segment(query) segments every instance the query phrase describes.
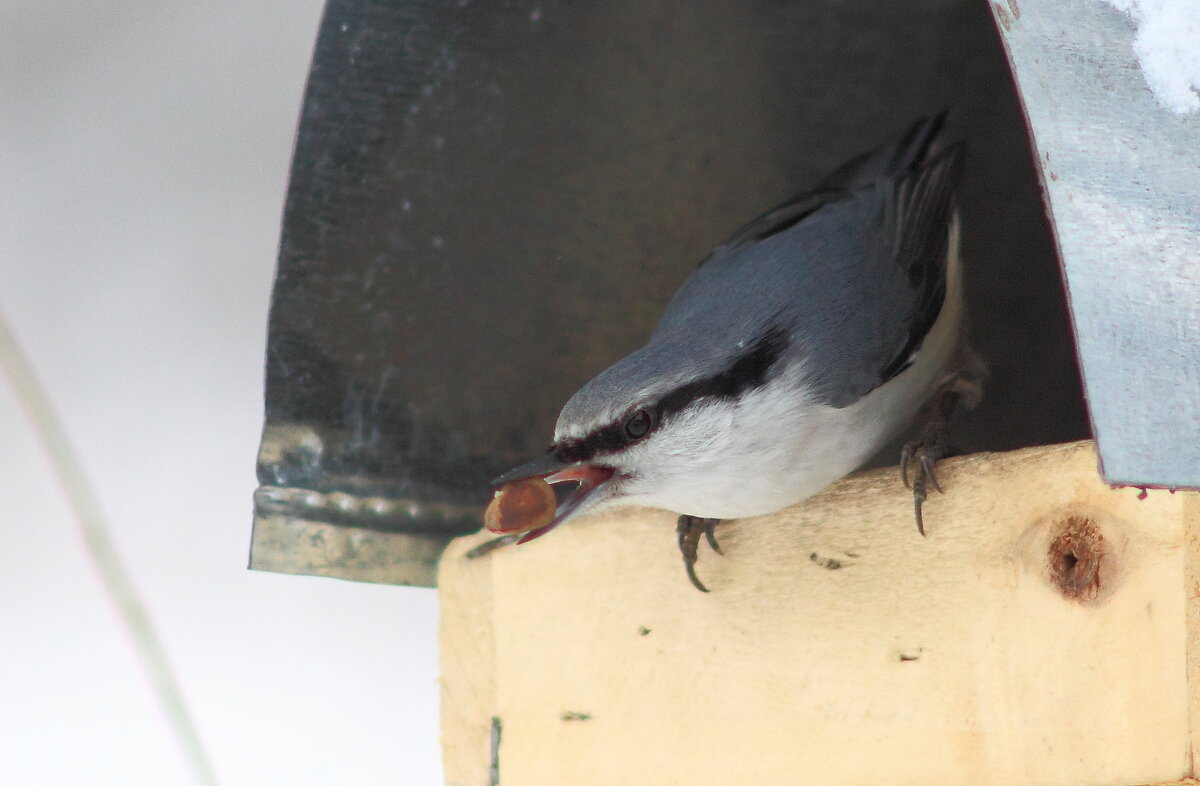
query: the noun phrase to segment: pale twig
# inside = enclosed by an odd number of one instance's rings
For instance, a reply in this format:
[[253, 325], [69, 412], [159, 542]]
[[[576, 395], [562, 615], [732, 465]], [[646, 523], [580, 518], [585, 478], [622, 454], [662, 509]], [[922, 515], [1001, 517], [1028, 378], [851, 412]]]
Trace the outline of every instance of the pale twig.
[[216, 786], [217, 780], [187, 707], [167, 655], [127, 570], [119, 558], [99, 503], [74, 452], [63, 428], [7, 323], [0, 313], [0, 371], [10, 379], [19, 403], [27, 414], [59, 480], [78, 523], [85, 547], [106, 592], [123, 620], [160, 704], [189, 760], [196, 781], [205, 786]]

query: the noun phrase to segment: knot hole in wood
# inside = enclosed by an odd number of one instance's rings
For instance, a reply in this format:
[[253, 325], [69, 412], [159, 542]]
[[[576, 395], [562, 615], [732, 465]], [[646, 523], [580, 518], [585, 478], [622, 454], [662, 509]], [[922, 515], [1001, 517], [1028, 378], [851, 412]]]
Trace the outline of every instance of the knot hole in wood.
[[1051, 537], [1047, 557], [1051, 582], [1067, 598], [1086, 602], [1097, 600], [1104, 588], [1106, 574], [1110, 572], [1108, 546], [1096, 521], [1089, 515], [1072, 514], [1060, 518], [1051, 524]]

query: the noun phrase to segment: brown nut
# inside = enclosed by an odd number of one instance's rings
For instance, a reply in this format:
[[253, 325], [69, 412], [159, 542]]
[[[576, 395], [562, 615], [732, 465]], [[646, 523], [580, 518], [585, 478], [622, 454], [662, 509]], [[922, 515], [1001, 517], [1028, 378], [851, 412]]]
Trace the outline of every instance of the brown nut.
[[507, 533], [531, 531], [550, 524], [556, 511], [557, 501], [551, 486], [539, 477], [516, 480], [506, 484], [497, 491], [485, 511], [484, 524], [489, 531], [497, 533]]

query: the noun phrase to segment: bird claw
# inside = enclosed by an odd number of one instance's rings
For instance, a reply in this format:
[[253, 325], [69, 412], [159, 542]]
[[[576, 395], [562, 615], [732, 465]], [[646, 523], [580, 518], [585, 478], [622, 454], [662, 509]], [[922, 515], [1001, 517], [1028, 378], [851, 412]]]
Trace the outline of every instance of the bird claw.
[[[911, 488], [913, 492], [916, 525], [919, 533], [925, 537], [922, 509], [922, 505], [928, 496], [928, 486], [932, 486], [939, 494], [944, 492], [937, 479], [934, 469], [935, 462], [946, 452], [919, 442], [909, 442], [903, 447], [900, 460], [901, 479], [906, 488]], [[910, 484], [909, 467], [914, 460], [920, 468], [915, 472]]]
[[695, 565], [698, 559], [699, 541], [702, 534], [715, 553], [723, 554], [715, 537], [715, 527], [720, 519], [680, 515], [677, 525], [677, 540], [688, 578], [694, 587], [705, 593], [710, 592], [698, 578], [695, 572]]

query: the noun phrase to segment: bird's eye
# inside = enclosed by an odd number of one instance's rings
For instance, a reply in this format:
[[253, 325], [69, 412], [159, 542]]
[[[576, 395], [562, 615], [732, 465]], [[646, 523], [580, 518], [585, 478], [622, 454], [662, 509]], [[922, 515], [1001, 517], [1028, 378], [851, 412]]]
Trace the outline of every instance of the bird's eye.
[[628, 437], [635, 440], [645, 436], [650, 431], [654, 424], [654, 417], [650, 410], [646, 409], [640, 409], [628, 418], [624, 427], [625, 432]]

